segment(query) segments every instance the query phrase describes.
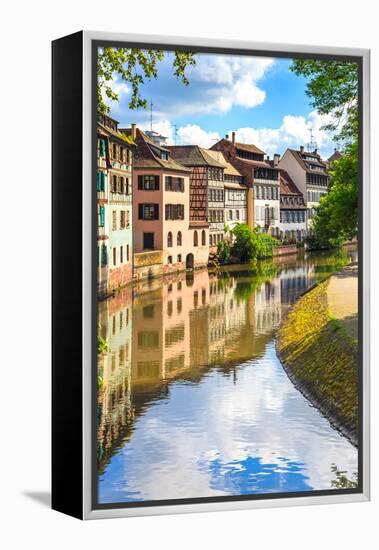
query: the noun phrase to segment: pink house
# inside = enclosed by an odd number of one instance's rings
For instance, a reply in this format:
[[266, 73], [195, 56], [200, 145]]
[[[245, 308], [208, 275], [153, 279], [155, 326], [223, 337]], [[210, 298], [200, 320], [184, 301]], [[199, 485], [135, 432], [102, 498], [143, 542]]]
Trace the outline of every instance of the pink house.
[[161, 274], [206, 266], [208, 259], [208, 246], [206, 229], [190, 226], [190, 169], [171, 158], [169, 150], [153, 141], [139, 129], [134, 127], [123, 132], [131, 134], [137, 146], [133, 170], [133, 189], [134, 193], [133, 208], [134, 232], [134, 266], [137, 279]]

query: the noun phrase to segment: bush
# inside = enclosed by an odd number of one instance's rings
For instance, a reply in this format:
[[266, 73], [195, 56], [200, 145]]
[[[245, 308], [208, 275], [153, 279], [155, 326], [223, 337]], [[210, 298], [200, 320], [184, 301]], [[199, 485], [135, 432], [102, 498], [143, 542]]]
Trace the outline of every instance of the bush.
[[274, 248], [279, 243], [271, 235], [261, 232], [260, 228], [253, 229], [245, 224], [237, 224], [232, 231], [234, 238], [234, 240], [231, 251], [233, 256], [236, 256], [241, 262], [251, 261], [257, 259], [272, 257]]
[[230, 241], [226, 240], [223, 240], [218, 242], [217, 247], [217, 252], [219, 261], [223, 264], [227, 263], [230, 259], [231, 253], [231, 245]]

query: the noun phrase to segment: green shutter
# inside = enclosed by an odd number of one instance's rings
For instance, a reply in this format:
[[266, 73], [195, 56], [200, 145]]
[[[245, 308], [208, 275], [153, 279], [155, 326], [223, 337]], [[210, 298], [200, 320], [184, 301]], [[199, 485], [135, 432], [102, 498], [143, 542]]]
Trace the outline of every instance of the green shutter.
[[100, 155], [101, 157], [105, 157], [105, 141], [104, 139], [100, 139]]
[[97, 191], [100, 191], [101, 189], [101, 172], [97, 172]]
[[100, 206], [100, 225], [103, 226], [104, 226], [105, 220], [105, 210], [104, 206]]

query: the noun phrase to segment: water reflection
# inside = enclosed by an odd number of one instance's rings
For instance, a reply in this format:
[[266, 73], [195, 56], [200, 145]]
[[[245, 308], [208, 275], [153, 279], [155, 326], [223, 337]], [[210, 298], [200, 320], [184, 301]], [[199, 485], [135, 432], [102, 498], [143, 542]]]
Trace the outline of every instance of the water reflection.
[[151, 281], [128, 290], [99, 305], [100, 334], [109, 342], [109, 352], [99, 357], [98, 374], [103, 383], [98, 398], [98, 459], [99, 477], [98, 490], [100, 503], [242, 494], [296, 491], [332, 488], [332, 464], [337, 464], [352, 477], [357, 468], [357, 452], [297, 391], [288, 379], [276, 357], [273, 336], [285, 311], [305, 289], [357, 254], [352, 250], [341, 254], [310, 255], [300, 259], [289, 258], [279, 263], [265, 262], [253, 269], [239, 267], [227, 270], [217, 277], [204, 271], [190, 275], [182, 274], [163, 281]]

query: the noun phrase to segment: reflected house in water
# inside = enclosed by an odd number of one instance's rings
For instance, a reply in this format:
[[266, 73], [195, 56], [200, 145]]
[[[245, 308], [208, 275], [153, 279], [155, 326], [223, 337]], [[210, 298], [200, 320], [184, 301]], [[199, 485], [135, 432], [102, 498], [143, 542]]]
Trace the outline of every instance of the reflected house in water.
[[115, 440], [120, 437], [122, 430], [126, 429], [134, 417], [134, 411], [131, 401], [132, 334], [132, 290], [129, 286], [120, 292], [113, 298], [99, 303], [98, 315], [99, 333], [108, 343], [108, 351], [98, 355], [98, 376], [100, 381], [98, 396], [98, 446], [99, 460], [102, 461], [109, 453]]
[[281, 289], [281, 301], [283, 305], [292, 305], [298, 298], [304, 292], [313, 284], [314, 278], [314, 267], [311, 265], [300, 265], [296, 266], [296, 262], [295, 265], [291, 265], [288, 269], [285, 266], [281, 271], [280, 283]]
[[132, 269], [133, 235], [132, 202], [132, 170], [133, 154], [135, 147], [133, 141], [118, 130], [118, 122], [109, 116], [98, 114], [97, 131], [97, 200], [98, 230], [97, 237], [98, 293], [101, 298], [131, 282], [133, 274]]
[[276, 279], [266, 281], [257, 287], [255, 294], [255, 330], [257, 334], [261, 334], [270, 333], [279, 326], [281, 319], [281, 309], [282, 305], [281, 292], [281, 284], [279, 278], [274, 278]]

